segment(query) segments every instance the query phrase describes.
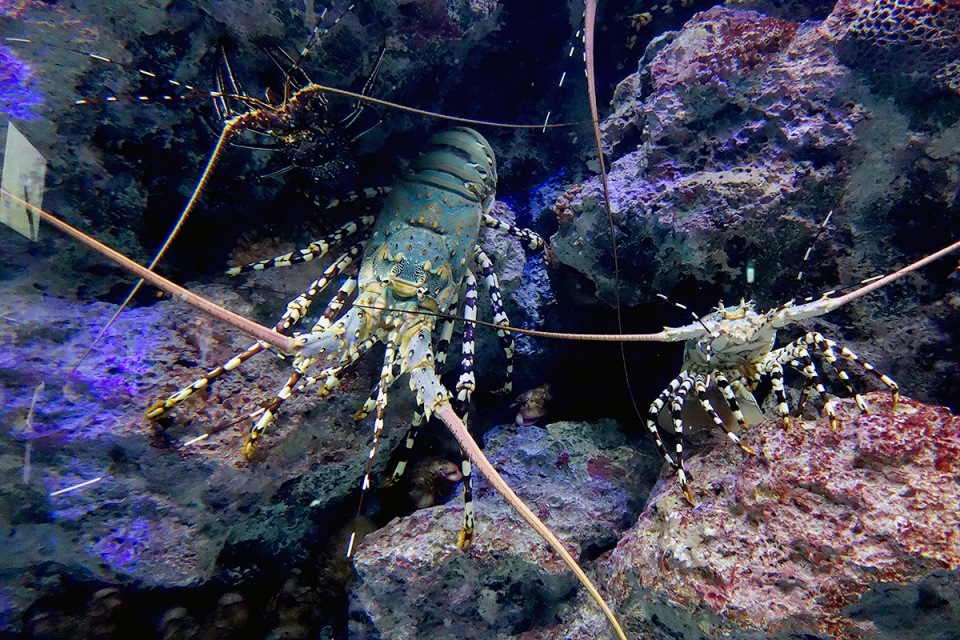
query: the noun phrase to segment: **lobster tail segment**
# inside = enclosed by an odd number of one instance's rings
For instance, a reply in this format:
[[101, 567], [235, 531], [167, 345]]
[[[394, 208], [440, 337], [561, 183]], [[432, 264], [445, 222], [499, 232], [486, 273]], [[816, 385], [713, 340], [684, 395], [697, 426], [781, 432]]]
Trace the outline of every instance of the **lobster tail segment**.
[[493, 150], [487, 140], [475, 130], [465, 127], [455, 127], [432, 136], [420, 156], [411, 163], [412, 174], [407, 180], [444, 189], [481, 204], [487, 211], [493, 202], [497, 181], [496, 159]]

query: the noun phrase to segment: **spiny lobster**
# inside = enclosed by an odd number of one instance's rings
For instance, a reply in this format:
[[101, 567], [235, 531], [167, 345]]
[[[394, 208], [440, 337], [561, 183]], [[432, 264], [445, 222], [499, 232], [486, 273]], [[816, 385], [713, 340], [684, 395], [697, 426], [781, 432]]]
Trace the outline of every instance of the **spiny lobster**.
[[[476, 282], [469, 265], [476, 260], [490, 289], [497, 324], [506, 325], [491, 263], [476, 243], [481, 224], [496, 228], [521, 238], [531, 250], [545, 247], [537, 234], [505, 224], [489, 215], [496, 184], [496, 165], [492, 149], [480, 133], [462, 126], [436, 135], [387, 199], [378, 219], [361, 222], [372, 227], [370, 240], [349, 248], [301, 295], [289, 303], [286, 312], [272, 331], [218, 307], [133, 262], [40, 209], [36, 211], [43, 219], [161, 289], [211, 315], [225, 320], [258, 338], [248, 349], [147, 410], [148, 418], [157, 418], [270, 345], [292, 358], [293, 372], [272, 403], [250, 415], [259, 418], [242, 449], [248, 457], [284, 400], [308, 386], [317, 385], [324, 396], [338, 384], [338, 375], [378, 342], [386, 346], [383, 365], [375, 391], [357, 417], [376, 411], [371, 459], [382, 430], [389, 387], [405, 373], [426, 415], [438, 417], [457, 439], [467, 459], [462, 469], [466, 482], [474, 465], [563, 560], [602, 610], [619, 638], [627, 638], [614, 614], [573, 557], [496, 472], [468, 432], [451, 404], [452, 395], [439, 380], [435, 365], [444, 359], [434, 352], [435, 317], [463, 306], [468, 328], [476, 321]], [[363, 248], [358, 274], [347, 279], [311, 331], [286, 335], [304, 316], [313, 300], [339, 273], [346, 273]], [[296, 252], [230, 270], [236, 273], [311, 261], [324, 255], [333, 243], [357, 232], [361, 225], [351, 224], [330, 238]], [[473, 346], [467, 335], [463, 348], [464, 357], [456, 392], [458, 405], [466, 405], [473, 390]], [[458, 546], [469, 547], [473, 533], [473, 507], [467, 502]], [[441, 344], [449, 343], [453, 327], [448, 321], [441, 333]], [[336, 318], [355, 289], [357, 298], [340, 318]], [[510, 357], [513, 341], [505, 337], [505, 349]], [[323, 365], [321, 369], [311, 375], [311, 367]]]
[[[230, 322], [249, 331], [259, 342], [181, 392], [149, 408], [149, 417], [158, 417], [221, 374], [231, 370], [269, 344], [292, 356], [295, 371], [270, 407], [262, 412], [243, 450], [247, 456], [285, 398], [306, 385], [318, 384], [324, 394], [337, 384], [337, 374], [378, 341], [386, 344], [387, 351], [376, 392], [359, 414], [377, 410], [374, 444], [382, 427], [388, 387], [400, 374], [407, 373], [427, 414], [434, 413], [450, 427], [469, 458], [569, 566], [604, 611], [619, 638], [626, 637], [609, 608], [577, 564], [551, 532], [519, 500], [486, 460], [450, 406], [450, 395], [440, 383], [433, 366], [443, 358], [443, 352], [433, 355], [434, 320], [429, 316], [406, 312], [449, 313], [465, 282], [467, 287], [465, 315], [475, 313], [475, 283], [467, 261], [477, 261], [488, 283], [496, 283], [490, 262], [476, 246], [476, 235], [481, 222], [514, 233], [535, 248], [543, 243], [535, 234], [514, 230], [488, 216], [496, 177], [492, 151], [479, 134], [463, 129], [436, 137], [421, 167], [395, 190], [377, 224], [357, 276], [348, 279], [313, 332], [292, 337], [282, 335], [302, 318], [312, 299], [338, 274], [346, 271], [359, 254], [360, 246], [355, 244], [301, 296], [292, 302], [274, 332], [234, 316]], [[136, 267], [102, 246], [98, 250], [117, 259], [138, 275], [220, 318], [231, 315], [159, 278], [151, 273], [186, 218], [195, 207], [227, 143], [244, 130], [260, 130], [275, 136], [291, 129], [309, 101], [321, 102], [330, 93], [376, 102], [369, 97], [311, 83], [292, 92], [287, 84], [281, 104], [265, 103], [242, 94], [232, 82], [225, 82], [209, 95], [222, 105], [228, 97], [250, 107], [242, 113], [223, 108], [224, 126], [215, 147], [174, 228], [148, 268]], [[465, 346], [465, 366], [457, 387], [458, 403], [466, 403], [473, 386], [469, 346]], [[319, 258], [326, 250], [311, 250], [259, 264], [254, 269]], [[332, 350], [344, 360], [311, 376], [307, 369], [320, 361], [320, 355]], [[468, 502], [460, 545], [469, 546], [472, 530], [472, 511]], [[354, 287], [361, 291], [352, 308], [334, 323], [334, 319]], [[41, 213], [46, 220], [77, 237], [68, 227]], [[453, 325], [446, 324], [440, 342], [449, 341]], [[339, 236], [353, 235], [359, 227], [347, 225]], [[414, 200], [425, 198], [426, 210], [416, 210]], [[417, 249], [431, 255], [433, 259], [410, 255]], [[230, 84], [234, 94], [226, 96], [225, 85]], [[429, 226], [454, 225], [446, 231]], [[497, 321], [507, 322], [501, 310]], [[452, 247], [440, 246], [454, 238]], [[368, 217], [360, 225], [372, 225]]]

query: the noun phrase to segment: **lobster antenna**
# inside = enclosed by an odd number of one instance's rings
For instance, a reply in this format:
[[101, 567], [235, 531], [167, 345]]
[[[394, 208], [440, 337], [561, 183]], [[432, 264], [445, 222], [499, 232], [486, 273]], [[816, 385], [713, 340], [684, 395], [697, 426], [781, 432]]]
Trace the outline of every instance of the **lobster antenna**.
[[[416, 108], [362, 94], [357, 92], [319, 84], [311, 83], [296, 93], [305, 95], [320, 94], [335, 95], [425, 117], [470, 125], [509, 129], [548, 129], [569, 128], [584, 124], [583, 122], [575, 121], [547, 124], [540, 123], [520, 124], [468, 118]], [[163, 95], [157, 101], [146, 95], [132, 96], [138, 102], [169, 102], [175, 100], [188, 100], [197, 98], [212, 99], [233, 99], [255, 108], [270, 112], [281, 111], [278, 107], [262, 100], [243, 94], [230, 94], [219, 91], [201, 90], [191, 85], [167, 78], [164, 82], [189, 93], [174, 95]], [[152, 79], [159, 79], [158, 74], [95, 53], [34, 39], [14, 37], [4, 37], [3, 41], [30, 44], [40, 44], [53, 48], [68, 51], [103, 62], [120, 66]], [[74, 105], [85, 105], [118, 102], [122, 99], [114, 95], [100, 98], [82, 98], [74, 101]]]
[[[416, 315], [425, 315], [457, 321], [468, 321], [477, 325], [497, 330], [533, 337], [577, 341], [612, 342], [673, 342], [686, 340], [687, 336], [679, 332], [677, 328], [666, 328], [658, 333], [634, 334], [592, 334], [546, 331], [516, 327], [475, 319], [467, 319], [457, 315], [440, 313], [422, 310], [397, 310], [395, 312]], [[832, 292], [825, 293], [821, 298], [829, 303], [824, 310], [819, 310], [816, 315], [821, 315], [858, 299], [960, 249], [960, 241], [957, 241], [888, 275], [869, 278], [861, 282], [861, 286], [850, 292], [835, 298], [827, 298]], [[796, 316], [791, 316], [791, 320], [798, 320], [804, 317], [801, 312]], [[694, 316], [699, 323], [705, 327], [702, 318]], [[374, 308], [364, 305], [355, 303], [354, 306], [365, 308]]]
[[[584, 21], [584, 60], [591, 114], [591, 121], [598, 157], [604, 200], [609, 226], [612, 249], [614, 284], [614, 298], [618, 332], [623, 335], [623, 324], [621, 304], [619, 268], [616, 234], [616, 226], [614, 222], [614, 209], [611, 198], [600, 130], [595, 77], [595, 31], [597, 0], [585, 0]], [[624, 377], [630, 402], [638, 419], [643, 420], [630, 380], [625, 345], [621, 341], [620, 351]]]
[[339, 24], [344, 17], [355, 8], [355, 4], [351, 3], [348, 7], [341, 12], [328, 27], [321, 28], [321, 23], [326, 15], [328, 8], [324, 6], [304, 46], [296, 59], [291, 60], [292, 64], [285, 72], [285, 78], [284, 101], [288, 100], [290, 85], [294, 72], [299, 71], [310, 82], [309, 78], [301, 67], [302, 64], [312, 50], [321, 40], [328, 33]]
[[[705, 344], [705, 354], [707, 362], [711, 362], [712, 352], [712, 341], [720, 335], [713, 333], [703, 320], [706, 314], [701, 315], [691, 310], [686, 305], [670, 300], [665, 294], [657, 293], [655, 296], [679, 309], [689, 312], [693, 318], [695, 322], [703, 328], [707, 335], [711, 337], [710, 341]], [[722, 307], [722, 301], [720, 306]]]
[[292, 337], [286, 336], [217, 305], [152, 271], [100, 242], [82, 231], [64, 222], [52, 214], [20, 198], [1, 186], [0, 194], [7, 197], [37, 213], [39, 217], [69, 236], [147, 282], [176, 298], [210, 316], [245, 332], [257, 339], [288, 353], [295, 349], [296, 341]]

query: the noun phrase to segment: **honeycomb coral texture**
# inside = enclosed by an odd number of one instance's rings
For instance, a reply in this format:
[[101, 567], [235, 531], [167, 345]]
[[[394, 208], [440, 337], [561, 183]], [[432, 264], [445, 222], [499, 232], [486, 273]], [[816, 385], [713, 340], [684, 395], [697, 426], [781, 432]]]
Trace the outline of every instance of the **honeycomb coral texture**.
[[888, 75], [893, 68], [899, 72], [899, 79], [926, 93], [947, 89], [960, 95], [960, 0], [840, 0], [827, 23], [837, 37], [837, 52], [846, 63], [868, 72]]

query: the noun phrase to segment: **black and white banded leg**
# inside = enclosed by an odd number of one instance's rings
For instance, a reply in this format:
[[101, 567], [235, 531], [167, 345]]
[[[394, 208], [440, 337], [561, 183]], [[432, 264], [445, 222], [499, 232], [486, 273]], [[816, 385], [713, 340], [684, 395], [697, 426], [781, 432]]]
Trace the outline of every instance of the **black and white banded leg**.
[[684, 436], [683, 430], [682, 411], [687, 396], [695, 383], [693, 376], [686, 372], [682, 372], [679, 377], [680, 384], [678, 389], [670, 400], [670, 415], [675, 432], [676, 444], [676, 455], [675, 466], [679, 483], [683, 494], [691, 505], [695, 504], [692, 492], [688, 484], [684, 466], [682, 449]]
[[677, 467], [676, 463], [662, 440], [659, 429], [657, 426], [660, 414], [664, 408], [680, 387], [681, 381], [679, 377], [672, 380], [669, 384], [658, 396], [650, 406], [646, 423], [649, 431], [654, 438], [659, 451], [666, 462], [676, 470]]
[[[279, 333], [286, 333], [305, 316], [314, 299], [318, 295], [337, 277], [349, 269], [361, 252], [362, 245], [358, 244], [351, 247], [332, 264], [328, 266], [320, 277], [313, 281], [305, 291], [289, 303], [286, 310], [274, 327]], [[265, 349], [266, 345], [261, 342], [256, 342], [226, 362], [210, 370], [190, 384], [151, 406], [146, 412], [146, 418], [151, 419], [160, 417], [199, 391], [207, 387], [218, 378], [236, 369], [245, 362]], [[342, 306], [343, 302], [356, 285], [356, 277], [350, 277], [344, 284], [324, 312], [319, 323], [329, 323]]]
[[[841, 357], [860, 367], [867, 373], [875, 377], [890, 390], [893, 396], [893, 403], [896, 404], [899, 398], [899, 385], [889, 377], [879, 371], [870, 363], [861, 359], [850, 349], [846, 348], [816, 332], [809, 332], [802, 338], [807, 345], [813, 343], [822, 354], [827, 362], [837, 370], [838, 375], [845, 384], [850, 392], [853, 393], [850, 383], [850, 378], [846, 371], [839, 368], [835, 349], [839, 348]], [[854, 397], [858, 406], [864, 413], [869, 411], [860, 393], [855, 393]]]
[[521, 240], [529, 250], [544, 250], [547, 246], [546, 241], [537, 233], [529, 229], [518, 227], [512, 224], [498, 219], [488, 214], [484, 214], [482, 220], [482, 224], [489, 228], [494, 229], [513, 236]]
[[784, 384], [784, 370], [782, 364], [775, 358], [768, 358], [764, 366], [764, 370], [770, 377], [772, 390], [777, 403], [778, 412], [784, 425], [789, 427], [790, 421], [790, 412]]
[[[815, 365], [805, 344], [798, 340], [787, 345], [776, 352], [776, 359], [780, 364], [792, 367], [805, 377], [808, 383], [804, 388], [804, 397], [808, 388], [811, 387], [817, 392], [823, 403], [824, 411], [827, 415], [831, 429], [837, 429], [837, 420], [832, 401], [829, 397]], [[805, 400], [802, 396], [798, 408], [802, 411]]]
[[[707, 376], [697, 373], [694, 379], [694, 391], [702, 407], [715, 426], [724, 432], [730, 440], [740, 447], [744, 452], [750, 455], [756, 455], [756, 452], [750, 447], [743, 443], [739, 436], [735, 432], [731, 431], [720, 417], [707, 396]], [[721, 374], [714, 373], [714, 379]]]
[[[505, 312], [502, 293], [492, 262], [482, 249], [478, 245], [475, 249], [475, 258], [481, 269], [481, 273], [489, 293], [494, 317], [494, 324], [502, 326], [509, 326], [509, 319]], [[506, 358], [506, 362], [503, 387], [496, 393], [507, 393], [512, 392], [513, 358], [515, 351], [515, 342], [511, 333], [502, 329], [497, 329], [497, 336]]]
[[714, 380], [736, 421], [739, 427], [743, 431], [747, 431], [749, 428], [736, 396], [735, 389], [726, 376], [722, 373], [718, 371], [713, 374]]
[[[647, 427], [654, 437], [658, 448], [667, 463], [675, 470], [683, 493], [688, 502], [693, 505], [694, 501], [692, 492], [688, 484], [683, 462], [683, 426], [681, 418], [682, 409], [687, 396], [694, 385], [695, 380], [688, 372], [682, 372], [679, 376], [672, 380], [669, 385], [653, 402], [648, 412]], [[675, 451], [672, 455], [666, 448], [661, 438], [657, 424], [661, 412], [668, 404], [672, 423], [675, 431]]]
[[279, 256], [231, 268], [226, 271], [226, 275], [233, 276], [245, 273], [273, 268], [287, 267], [296, 264], [311, 261], [323, 257], [334, 247], [342, 244], [345, 239], [355, 234], [362, 229], [370, 228], [376, 219], [372, 216], [364, 216], [359, 219], [348, 223], [323, 238], [314, 241], [305, 248], [296, 250]]

